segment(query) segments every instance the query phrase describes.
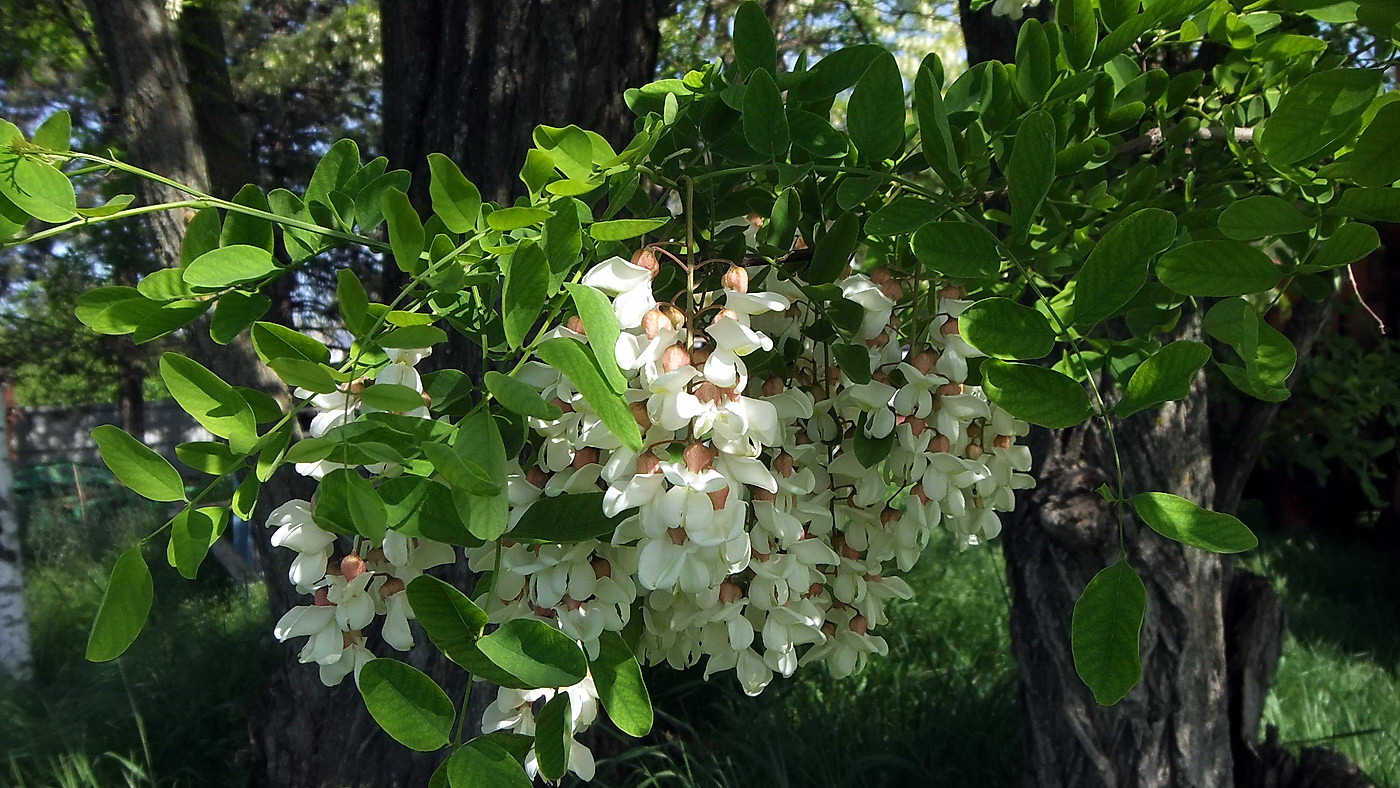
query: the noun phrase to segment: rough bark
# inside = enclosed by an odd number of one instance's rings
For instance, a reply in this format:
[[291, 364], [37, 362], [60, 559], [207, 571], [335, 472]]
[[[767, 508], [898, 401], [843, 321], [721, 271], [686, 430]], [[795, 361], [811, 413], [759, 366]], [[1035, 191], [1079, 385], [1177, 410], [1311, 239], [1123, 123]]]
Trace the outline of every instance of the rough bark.
[[0, 418], [0, 672], [16, 679], [28, 679], [32, 672], [32, 664], [23, 572], [17, 519], [14, 515], [12, 481], [6, 424]]
[[[1033, 440], [1039, 486], [1024, 499], [1002, 536], [1012, 597], [1012, 643], [1020, 674], [1026, 784], [1050, 786], [1180, 786], [1229, 785], [1231, 776], [1221, 592], [1223, 568], [1219, 557], [1163, 539], [1128, 517], [1124, 527], [1127, 556], [1147, 586], [1148, 607], [1141, 644], [1144, 669], [1143, 682], [1115, 707], [1100, 707], [1075, 673], [1068, 637], [1074, 602], [1092, 575], [1117, 558], [1118, 534], [1115, 513], [1095, 490], [1110, 479], [1112, 462], [1102, 427], [1091, 424], [1053, 434], [1041, 433]], [[1168, 491], [1206, 505], [1213, 498], [1204, 380], [1198, 377], [1188, 398], [1119, 422], [1117, 437], [1128, 489]], [[1187, 320], [1186, 339], [1199, 333]]]

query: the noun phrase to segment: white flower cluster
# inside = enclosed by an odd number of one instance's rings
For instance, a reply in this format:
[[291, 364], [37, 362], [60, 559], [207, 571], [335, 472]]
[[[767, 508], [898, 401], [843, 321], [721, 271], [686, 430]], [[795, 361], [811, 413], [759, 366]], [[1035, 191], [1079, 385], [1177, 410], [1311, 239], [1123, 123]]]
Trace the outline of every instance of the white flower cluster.
[[[822, 308], [774, 267], [730, 268], [714, 292], [678, 296], [692, 312], [656, 300], [652, 285], [659, 263], [646, 249], [629, 261], [614, 257], [590, 270], [582, 281], [610, 296], [623, 332], [612, 351], [628, 379], [627, 399], [645, 437], [641, 453], [624, 447], [558, 370], [531, 363], [519, 375], [565, 412], [554, 421], [532, 420], [534, 457], [509, 476], [512, 525], [541, 497], [604, 490], [606, 515], [628, 515], [609, 540], [542, 546], [505, 542], [494, 599], [486, 606], [494, 623], [525, 616], [550, 621], [596, 656], [602, 631], [621, 631], [638, 609], [644, 623], [640, 658], [683, 668], [705, 661], [705, 676], [732, 669], [747, 693], [756, 695], [777, 675], [790, 676], [800, 664], [821, 662], [838, 678], [858, 671], [871, 654], [886, 654], [887, 642], [873, 631], [886, 621], [885, 602], [912, 594], [899, 572], [911, 570], [936, 528], [945, 527], [966, 547], [998, 534], [998, 514], [1014, 507], [1014, 490], [1031, 486], [1029, 450], [1014, 443], [1028, 428], [965, 384], [969, 359], [982, 355], [959, 336], [957, 315], [971, 303], [951, 287], [937, 294], [935, 313], [910, 340], [893, 315], [903, 287], [884, 271], [843, 277], [839, 293], [862, 309], [859, 328], [842, 342], [864, 350], [859, 384], [836, 362], [833, 347], [810, 337]], [[489, 721], [494, 729], [533, 731], [532, 694], [503, 689]], [[782, 374], [750, 374], [746, 357], [773, 350], [782, 358]], [[866, 467], [856, 443], [889, 444], [885, 458]], [[495, 547], [468, 551], [473, 570], [492, 569]], [[576, 319], [554, 333], [588, 343]], [[592, 720], [586, 704], [575, 703], [575, 732]], [[767, 291], [750, 292], [750, 276]]]
[[[900, 573], [912, 569], [937, 527], [948, 529], [963, 546], [979, 544], [1000, 532], [999, 514], [1014, 507], [1014, 490], [1031, 486], [1029, 450], [1014, 443], [1028, 428], [966, 385], [969, 359], [980, 356], [958, 333], [958, 316], [970, 303], [956, 287], [928, 295], [928, 313], [903, 326], [895, 315], [904, 287], [886, 272], [847, 275], [815, 301], [810, 290], [775, 267], [730, 268], [714, 291], [673, 294], [678, 303], [657, 302], [653, 284], [660, 263], [650, 249], [595, 265], [582, 280], [611, 298], [622, 332], [615, 347], [592, 350], [614, 355], [628, 382], [625, 396], [645, 438], [642, 452], [623, 447], [564, 375], [533, 361], [516, 374], [564, 412], [554, 421], [529, 420], [533, 433], [523, 465], [512, 459], [508, 480], [511, 526], [540, 498], [602, 490], [606, 515], [627, 515], [610, 539], [542, 546], [505, 540], [467, 551], [470, 568], [484, 573], [500, 562], [491, 599], [478, 599], [494, 623], [525, 617], [551, 622], [596, 658], [603, 631], [621, 632], [636, 614], [642, 616], [641, 660], [681, 668], [704, 662], [706, 676], [732, 669], [746, 692], [757, 695], [778, 675], [789, 676], [802, 664], [821, 663], [837, 678], [853, 674], [888, 645], [874, 630], [886, 622], [886, 601], [912, 596]], [[413, 645], [405, 584], [428, 568], [457, 560], [451, 546], [390, 531], [381, 545], [357, 539], [350, 555], [333, 560], [334, 535], [316, 526], [306, 501], [290, 501], [272, 514], [273, 544], [297, 551], [290, 578], [314, 603], [292, 609], [276, 626], [277, 638], [308, 637], [301, 659], [319, 664], [323, 681], [334, 685], [371, 658], [362, 630], [381, 615], [384, 641], [401, 651]], [[562, 690], [500, 690], [483, 728], [533, 734], [537, 705], [560, 691], [570, 694], [575, 735], [598, 714], [592, 677]], [[368, 410], [351, 389], [314, 397], [313, 438]], [[375, 380], [423, 389], [414, 365], [427, 351], [397, 351]], [[823, 318], [833, 298], [847, 308], [844, 338], [833, 337]], [[585, 780], [593, 776], [592, 754], [575, 742], [569, 768]], [[588, 343], [578, 318], [550, 333]], [[317, 478], [341, 466], [326, 460], [296, 466]], [[373, 474], [400, 469], [366, 466]], [[426, 407], [408, 415], [431, 418]]]
[[[293, 607], [274, 626], [275, 637], [282, 641], [297, 637], [309, 638], [299, 655], [302, 663], [317, 663], [323, 683], [334, 686], [375, 656], [365, 645], [364, 629], [382, 615], [382, 639], [395, 649], [406, 651], [415, 643], [408, 621], [414, 617], [405, 591], [406, 584], [429, 568], [455, 562], [458, 556], [450, 545], [389, 530], [380, 544], [357, 538], [352, 550], [338, 560], [334, 558], [337, 535], [321, 528], [313, 521], [311, 502], [294, 498], [272, 511], [267, 524], [276, 528], [271, 538], [272, 545], [296, 552], [288, 576], [299, 592], [313, 595], [313, 604]], [[373, 409], [359, 402], [358, 386], [346, 386], [344, 391], [319, 395], [298, 388], [296, 395], [308, 399], [317, 410], [308, 433], [315, 439]], [[422, 381], [414, 366], [431, 352], [426, 349], [388, 351], [390, 362], [376, 375], [374, 383], [392, 383], [423, 391]], [[296, 465], [297, 472], [319, 478], [343, 465], [324, 460]], [[426, 405], [404, 415], [429, 418]], [[389, 470], [380, 465], [368, 467], [372, 473]]]

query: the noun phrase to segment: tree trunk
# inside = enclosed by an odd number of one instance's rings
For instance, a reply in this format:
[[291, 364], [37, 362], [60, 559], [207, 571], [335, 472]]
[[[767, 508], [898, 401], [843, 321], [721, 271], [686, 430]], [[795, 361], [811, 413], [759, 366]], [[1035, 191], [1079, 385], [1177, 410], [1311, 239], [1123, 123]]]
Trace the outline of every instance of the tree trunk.
[[[1223, 569], [1220, 557], [1164, 539], [1129, 517], [1124, 526], [1128, 558], [1147, 586], [1147, 614], [1142, 634], [1143, 682], [1115, 707], [1100, 707], [1075, 673], [1069, 639], [1073, 604], [1093, 575], [1116, 558], [1118, 537], [1115, 514], [1096, 490], [1110, 479], [1112, 463], [1102, 428], [1095, 423], [1052, 434], [1040, 431], [1032, 442], [1039, 482], [1012, 517], [1002, 537], [1012, 595], [1012, 645], [1020, 672], [1025, 782], [1032, 786], [1224, 786], [1232, 781], [1222, 608]], [[1187, 399], [1117, 422], [1117, 438], [1129, 490], [1163, 490], [1209, 506], [1214, 494], [1204, 378], [1198, 377]], [[1199, 330], [1185, 317], [1187, 338], [1198, 338]]]
[[[412, 200], [422, 213], [429, 211], [427, 154], [442, 151], [459, 164], [487, 198], [507, 203], [523, 188], [517, 176], [536, 124], [576, 124], [601, 132], [613, 142], [625, 141], [631, 124], [620, 93], [651, 78], [657, 53], [659, 5], [655, 0], [592, 0], [570, 3], [522, 0], [490, 4], [436, 1], [381, 0], [384, 59], [384, 150], [393, 165], [413, 172]], [[296, 788], [328, 785], [416, 786], [425, 784], [443, 755], [414, 753], [389, 739], [362, 712], [363, 705], [350, 682], [331, 690], [320, 686], [315, 670], [287, 661], [273, 679], [273, 701], [255, 708], [255, 779], [261, 784]], [[456, 700], [467, 691], [467, 675], [428, 646], [422, 644], [404, 658], [429, 674]], [[479, 348], [460, 338], [450, 346], [437, 348], [429, 361], [436, 368], [452, 367], [477, 376], [483, 371]], [[477, 732], [481, 712], [495, 695], [483, 686], [473, 693], [467, 713], [467, 734]], [[385, 293], [395, 293], [404, 280], [393, 265], [383, 267]], [[471, 588], [474, 580], [461, 562], [446, 577], [460, 587]], [[301, 700], [296, 704], [279, 702], [282, 694]]]
[[[453, 158], [486, 198], [507, 205], [524, 190], [518, 176], [535, 126], [576, 124], [601, 134], [617, 147], [630, 139], [633, 118], [622, 100], [622, 91], [650, 81], [655, 71], [663, 3], [658, 0], [504, 0], [492, 3], [465, 3], [452, 0], [381, 0], [384, 152], [393, 166], [407, 169], [414, 175], [410, 197], [422, 213], [429, 209], [427, 155], [437, 151]], [[480, 348], [460, 337], [428, 358], [427, 367], [459, 369], [478, 378], [483, 372]], [[395, 266], [384, 266], [384, 292], [396, 293], [405, 279]]]
[[0, 418], [0, 672], [16, 679], [28, 679], [32, 673], [32, 664], [18, 524], [15, 514], [7, 428], [4, 418]]

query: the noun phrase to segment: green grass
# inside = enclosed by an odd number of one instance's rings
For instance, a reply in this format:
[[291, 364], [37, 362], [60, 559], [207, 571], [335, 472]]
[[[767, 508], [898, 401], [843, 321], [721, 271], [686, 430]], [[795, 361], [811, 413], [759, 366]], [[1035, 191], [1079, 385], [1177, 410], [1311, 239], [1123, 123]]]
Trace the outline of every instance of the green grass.
[[47, 506], [28, 510], [26, 580], [36, 676], [28, 683], [0, 682], [0, 754], [0, 784], [17, 786], [220, 786], [246, 783], [234, 756], [246, 743], [247, 703], [261, 686], [274, 658], [265, 597], [261, 586], [233, 587], [210, 560], [194, 583], [184, 581], [165, 565], [160, 547], [149, 547], [147, 557], [156, 578], [156, 600], [147, 628], [129, 653], [114, 663], [92, 664], [83, 659], [86, 637], [115, 554], [160, 524], [159, 510], [142, 502], [127, 502], [117, 514], [85, 523], [73, 507]]

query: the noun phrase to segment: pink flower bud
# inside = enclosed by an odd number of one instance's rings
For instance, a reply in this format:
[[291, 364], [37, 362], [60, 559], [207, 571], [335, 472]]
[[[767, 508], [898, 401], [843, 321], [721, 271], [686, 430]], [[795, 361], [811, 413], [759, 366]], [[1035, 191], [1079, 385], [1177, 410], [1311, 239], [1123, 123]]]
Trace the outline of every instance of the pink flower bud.
[[635, 473], [641, 475], [648, 475], [659, 472], [661, 463], [660, 459], [653, 453], [649, 451], [638, 456], [635, 466]]
[[343, 558], [340, 563], [340, 570], [347, 583], [354, 580], [365, 571], [366, 567], [364, 560], [355, 554], [350, 554]]
[[587, 465], [597, 463], [599, 459], [598, 450], [592, 447], [583, 447], [575, 450], [572, 462], [572, 467], [576, 469], [584, 467]]
[[691, 472], [698, 473], [711, 467], [713, 461], [717, 455], [716, 451], [700, 442], [693, 442], [687, 446], [683, 453], [683, 459], [687, 467]]
[[940, 333], [945, 336], [955, 335], [959, 333], [959, 320], [955, 317], [949, 317], [940, 328]]
[[667, 529], [667, 534], [674, 545], [681, 545], [685, 543], [688, 537], [684, 528], [678, 527]]
[[855, 615], [850, 621], [848, 625], [850, 630], [859, 635], [866, 635], [868, 628], [868, 621], [863, 615]]
[[652, 426], [652, 423], [645, 403], [641, 402], [634, 402], [629, 404], [629, 409], [634, 419], [644, 433]]
[[707, 494], [715, 511], [724, 510], [730, 495], [730, 489], [728, 486]]
[[691, 355], [687, 349], [681, 345], [677, 344], [669, 347], [664, 350], [661, 357], [661, 362], [663, 369], [667, 372], [671, 372], [691, 364]]
[[664, 329], [670, 328], [670, 321], [662, 312], [657, 309], [652, 309], [645, 313], [642, 319], [641, 326], [648, 339], [653, 339]]
[[648, 247], [643, 247], [632, 254], [630, 262], [633, 264], [649, 271], [651, 278], [655, 278], [660, 269], [660, 265], [657, 257], [654, 251]]
[[579, 316], [575, 315], [570, 317], [567, 323], [567, 327], [569, 330], [586, 336], [586, 330], [582, 320]]
[[739, 586], [729, 581], [725, 581], [720, 585], [719, 592], [719, 600], [726, 605], [737, 601], [743, 597], [743, 591]]
[[380, 587], [380, 595], [385, 598], [401, 592], [405, 590], [406, 585], [402, 579], [395, 577], [391, 577]]
[[328, 587], [322, 587], [315, 590], [313, 597], [313, 606], [334, 606], [334, 603], [330, 602], [328, 598]]
[[927, 374], [931, 372], [939, 359], [939, 354], [933, 351], [925, 350], [915, 355], [910, 362], [920, 373]]
[[747, 293], [749, 286], [749, 276], [747, 271], [742, 267], [732, 264], [722, 277], [721, 283], [724, 288], [742, 293]]

